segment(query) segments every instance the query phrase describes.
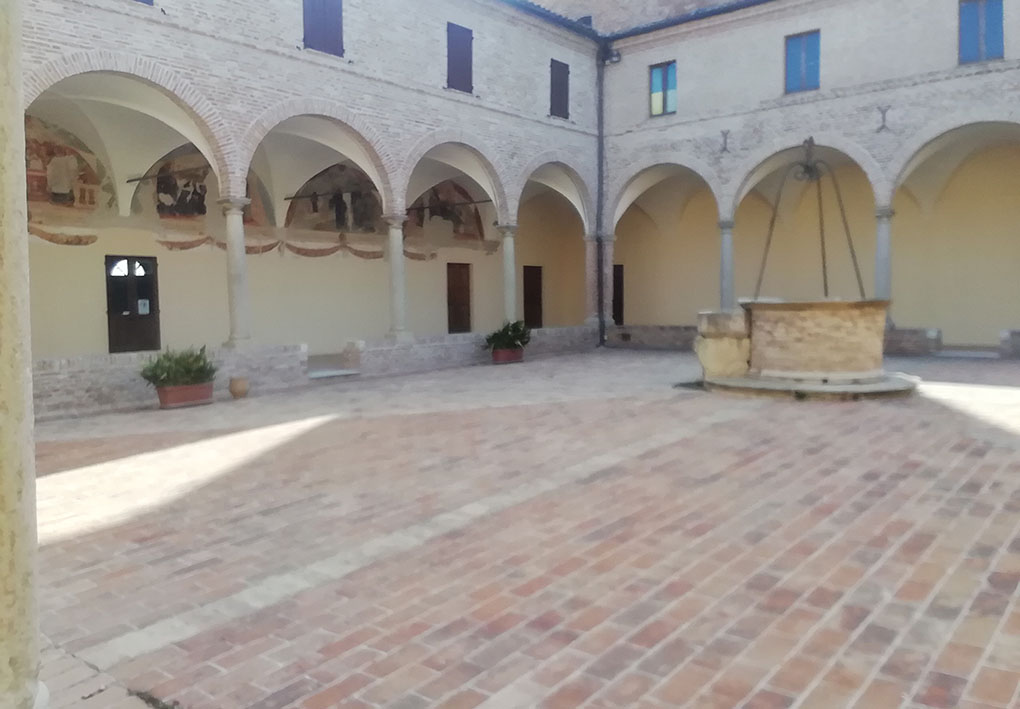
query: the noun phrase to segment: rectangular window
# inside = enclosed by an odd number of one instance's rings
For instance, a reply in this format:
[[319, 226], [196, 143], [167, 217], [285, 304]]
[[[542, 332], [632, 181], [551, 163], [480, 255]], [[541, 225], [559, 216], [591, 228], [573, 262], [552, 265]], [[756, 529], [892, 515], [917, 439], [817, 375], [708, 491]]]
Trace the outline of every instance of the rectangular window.
[[650, 76], [651, 116], [657, 116], [677, 113], [677, 72], [676, 61], [650, 66]]
[[473, 93], [473, 30], [448, 22], [448, 74], [447, 87], [468, 93]]
[[807, 33], [786, 37], [786, 93], [793, 93], [820, 89], [820, 30]]
[[344, 56], [342, 0], [303, 0], [304, 12], [304, 48], [339, 56]]
[[154, 0], [136, 0], [136, 1], [146, 5], [153, 6], [154, 2]]
[[1003, 4], [1003, 0], [962, 0], [960, 4], [959, 57], [961, 64], [1004, 58]]
[[570, 70], [568, 64], [552, 59], [551, 64], [551, 92], [550, 115], [556, 117], [569, 119], [569, 80]]

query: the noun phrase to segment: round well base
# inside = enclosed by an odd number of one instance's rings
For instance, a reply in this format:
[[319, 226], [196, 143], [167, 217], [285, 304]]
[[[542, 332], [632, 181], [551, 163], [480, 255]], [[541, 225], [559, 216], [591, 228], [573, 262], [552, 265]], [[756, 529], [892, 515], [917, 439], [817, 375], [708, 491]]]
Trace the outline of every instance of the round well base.
[[897, 373], [885, 375], [878, 379], [864, 383], [836, 382], [825, 383], [753, 377], [705, 379], [704, 384], [705, 390], [746, 394], [787, 397], [799, 400], [810, 399], [822, 399], [851, 401], [870, 398], [908, 396], [916, 390], [920, 382], [919, 378]]

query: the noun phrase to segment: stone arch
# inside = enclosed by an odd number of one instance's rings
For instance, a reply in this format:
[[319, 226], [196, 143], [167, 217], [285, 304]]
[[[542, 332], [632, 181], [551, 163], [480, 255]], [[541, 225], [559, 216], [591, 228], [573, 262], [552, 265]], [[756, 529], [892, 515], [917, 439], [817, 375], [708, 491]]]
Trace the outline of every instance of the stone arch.
[[[629, 206], [645, 191], [659, 182], [657, 181], [641, 189], [638, 182], [641, 177], [658, 168], [668, 169], [677, 168], [693, 173], [705, 183], [716, 202], [721, 216], [722, 214], [722, 203], [720, 199], [720, 187], [722, 182], [715, 170], [698, 159], [690, 156], [675, 156], [667, 154], [650, 157], [633, 168], [625, 181], [613, 190], [611, 200], [607, 201], [606, 219], [611, 220], [608, 229], [612, 231]], [[636, 193], [630, 194], [636, 189]]]
[[231, 185], [243, 195], [245, 181], [256, 151], [266, 137], [272, 130], [287, 119], [302, 116], [315, 116], [333, 120], [352, 135], [376, 173], [373, 177], [382, 196], [384, 213], [400, 212], [404, 199], [396, 199], [392, 186], [399, 167], [397, 159], [383, 148], [384, 141], [371, 125], [339, 103], [325, 99], [304, 97], [287, 100], [268, 109], [252, 122], [245, 131], [239, 145], [237, 168], [231, 176]]
[[918, 131], [913, 132], [908, 140], [904, 141], [896, 151], [888, 164], [888, 181], [883, 192], [879, 195], [886, 204], [891, 204], [896, 192], [913, 170], [922, 162], [925, 149], [935, 144], [941, 138], [957, 130], [980, 124], [1009, 123], [1020, 125], [1020, 109], [1008, 108], [983, 108], [943, 116], [928, 124]]
[[547, 165], [556, 165], [564, 171], [574, 185], [577, 191], [577, 199], [580, 204], [575, 206], [583, 223], [586, 234], [590, 234], [594, 228], [595, 206], [590, 188], [581, 176], [581, 172], [573, 166], [571, 158], [562, 151], [552, 150], [543, 153], [537, 156], [525, 167], [511, 187], [512, 204], [508, 205], [508, 211], [515, 216], [519, 210], [521, 197], [526, 185], [537, 171]]
[[[431, 133], [423, 137], [411, 148], [395, 183], [399, 199], [405, 201], [409, 198], [407, 194], [415, 168], [428, 153], [436, 148], [446, 145], [457, 145], [469, 152], [477, 161], [489, 184], [481, 185], [489, 192], [494, 204], [498, 222], [506, 224], [515, 223], [515, 216], [509, 211], [505, 181], [488, 156], [495, 155], [495, 151], [484, 141], [466, 131], [454, 129], [443, 129]], [[401, 209], [406, 205], [400, 204]]]
[[139, 56], [100, 50], [90, 50], [70, 53], [52, 60], [37, 68], [26, 76], [24, 85], [26, 110], [45, 91], [61, 81], [78, 75], [92, 73], [115, 73], [138, 79], [161, 91], [190, 117], [208, 144], [211, 154], [206, 156], [216, 172], [222, 185], [227, 185], [231, 161], [236, 152], [236, 143], [218, 109], [201, 91], [177, 73], [160, 64]]
[[[725, 209], [729, 211], [730, 216], [725, 218], [732, 219], [745, 196], [776, 167], [770, 164], [770, 159], [785, 151], [799, 147], [808, 136], [800, 138], [787, 137], [776, 139], [753, 152], [731, 172], [720, 202], [721, 212]], [[856, 143], [840, 135], [828, 133], [809, 132], [818, 146], [834, 149], [850, 158], [864, 172], [870, 183], [877, 203], [879, 196], [889, 193], [887, 175], [871, 153]]]

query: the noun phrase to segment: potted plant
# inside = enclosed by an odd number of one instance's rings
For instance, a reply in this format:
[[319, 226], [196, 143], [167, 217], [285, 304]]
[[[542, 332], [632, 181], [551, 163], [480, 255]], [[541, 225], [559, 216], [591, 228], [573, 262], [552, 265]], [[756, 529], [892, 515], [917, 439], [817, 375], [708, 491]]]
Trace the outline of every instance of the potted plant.
[[161, 408], [168, 409], [212, 403], [213, 397], [213, 382], [217, 369], [206, 354], [206, 347], [197, 350], [193, 348], [178, 351], [168, 350], [146, 363], [141, 372], [141, 376], [151, 385], [155, 387], [159, 398]]
[[530, 343], [531, 331], [522, 320], [505, 324], [501, 329], [497, 330], [486, 337], [484, 348], [492, 351], [492, 359], [494, 364], [504, 364], [524, 361], [524, 348]]

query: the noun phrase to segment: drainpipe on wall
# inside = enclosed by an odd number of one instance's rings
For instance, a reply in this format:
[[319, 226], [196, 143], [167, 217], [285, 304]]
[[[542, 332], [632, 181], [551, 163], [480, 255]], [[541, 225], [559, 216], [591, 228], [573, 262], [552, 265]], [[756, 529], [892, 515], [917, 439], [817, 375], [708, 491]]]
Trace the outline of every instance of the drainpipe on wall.
[[605, 346], [607, 339], [606, 335], [607, 325], [605, 314], [606, 309], [604, 303], [606, 288], [605, 278], [604, 227], [605, 192], [605, 115], [604, 88], [606, 61], [611, 51], [611, 42], [604, 40], [599, 43], [596, 60], [597, 64], [597, 197], [596, 216], [597, 274], [597, 292], [599, 335], [599, 346]]

